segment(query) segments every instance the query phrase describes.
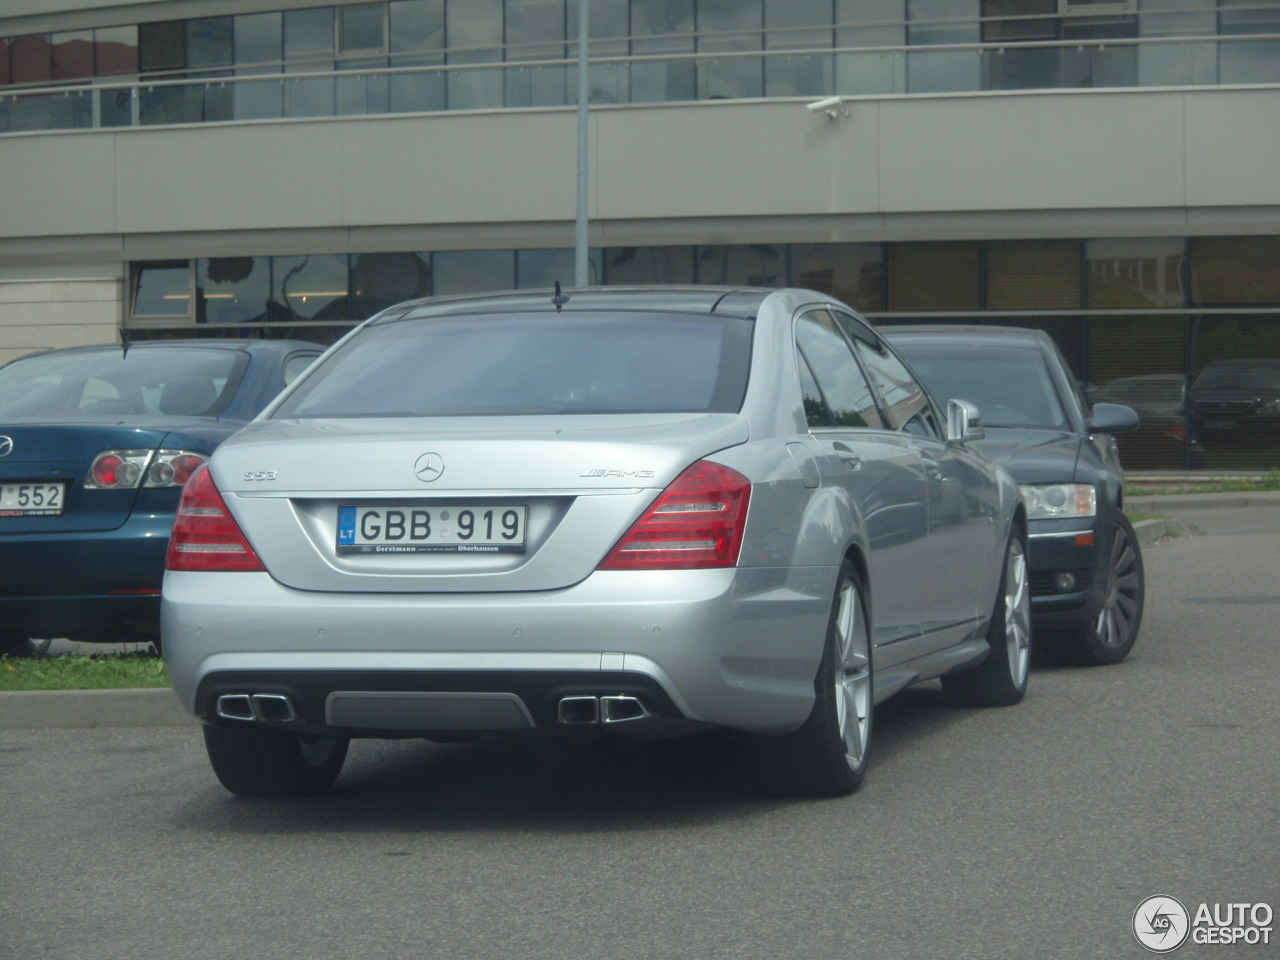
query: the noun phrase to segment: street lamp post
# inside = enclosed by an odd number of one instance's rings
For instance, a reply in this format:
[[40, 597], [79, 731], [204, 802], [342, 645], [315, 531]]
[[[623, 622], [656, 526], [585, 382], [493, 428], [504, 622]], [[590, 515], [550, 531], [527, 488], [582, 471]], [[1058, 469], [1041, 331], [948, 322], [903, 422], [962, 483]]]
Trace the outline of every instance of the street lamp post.
[[578, 31], [577, 138], [576, 209], [575, 236], [575, 287], [586, 287], [589, 282], [588, 235], [588, 45], [589, 36], [588, 23], [588, 0], [579, 0]]

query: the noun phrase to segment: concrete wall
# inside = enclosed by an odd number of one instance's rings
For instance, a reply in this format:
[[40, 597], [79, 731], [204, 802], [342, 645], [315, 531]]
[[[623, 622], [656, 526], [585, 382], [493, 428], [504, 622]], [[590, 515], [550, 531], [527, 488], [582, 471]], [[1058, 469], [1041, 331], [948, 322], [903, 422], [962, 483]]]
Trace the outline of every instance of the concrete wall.
[[34, 351], [49, 348], [119, 341], [121, 317], [122, 283], [114, 278], [113, 279], [0, 281], [0, 364]]
[[[794, 101], [632, 105], [592, 110], [592, 243], [707, 242], [766, 234], [776, 240], [877, 240], [1275, 232], [1280, 208], [1280, 130], [1280, 88], [1072, 91], [851, 100], [847, 117], [830, 120]], [[383, 234], [428, 239], [414, 249], [571, 245], [574, 210], [575, 135], [572, 109], [313, 120], [0, 136], [0, 161], [7, 181], [0, 195], [0, 269], [37, 242], [53, 252], [96, 237], [94, 257], [113, 245], [121, 258], [291, 252], [278, 244], [325, 249], [383, 249]]]

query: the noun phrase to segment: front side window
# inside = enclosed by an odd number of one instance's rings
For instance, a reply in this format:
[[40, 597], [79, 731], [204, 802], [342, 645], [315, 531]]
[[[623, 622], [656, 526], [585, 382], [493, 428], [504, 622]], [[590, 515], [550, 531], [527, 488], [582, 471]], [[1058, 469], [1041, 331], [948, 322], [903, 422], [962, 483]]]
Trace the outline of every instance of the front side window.
[[814, 417], [829, 417], [831, 426], [881, 428], [883, 424], [870, 387], [851, 351], [848, 343], [838, 329], [830, 313], [824, 310], [815, 310], [801, 316], [796, 325], [796, 340], [802, 359], [801, 368], [810, 370], [820, 394], [811, 399], [806, 392], [806, 412], [811, 426], [819, 424]]
[[276, 412], [275, 417], [437, 416], [695, 412], [737, 412], [745, 394], [752, 324], [739, 319], [671, 314], [567, 312], [563, 314], [469, 315], [376, 322], [364, 328], [306, 378]]
[[[855, 348], [880, 396], [891, 428], [920, 436], [939, 438], [940, 434], [934, 421], [928, 394], [907, 368], [881, 341], [856, 336], [854, 340]], [[847, 330], [853, 321], [845, 320]]]

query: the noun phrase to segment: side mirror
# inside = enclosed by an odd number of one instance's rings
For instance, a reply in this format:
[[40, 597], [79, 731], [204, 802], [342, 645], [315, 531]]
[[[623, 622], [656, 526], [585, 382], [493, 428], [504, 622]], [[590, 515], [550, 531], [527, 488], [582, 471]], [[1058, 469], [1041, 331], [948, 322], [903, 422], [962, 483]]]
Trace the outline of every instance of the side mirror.
[[1114, 434], [1128, 432], [1138, 428], [1140, 423], [1139, 416], [1134, 409], [1126, 405], [1102, 402], [1094, 405], [1091, 414], [1086, 423], [1087, 430], [1092, 433]]
[[964, 443], [984, 439], [985, 431], [978, 407], [964, 400], [952, 399], [948, 403], [947, 415], [946, 440], [950, 443]]

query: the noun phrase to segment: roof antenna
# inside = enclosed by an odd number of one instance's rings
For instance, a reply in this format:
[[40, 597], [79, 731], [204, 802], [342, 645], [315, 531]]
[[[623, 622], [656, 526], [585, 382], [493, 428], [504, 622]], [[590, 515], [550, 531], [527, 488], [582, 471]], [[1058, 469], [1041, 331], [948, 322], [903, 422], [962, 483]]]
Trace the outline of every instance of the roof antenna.
[[559, 313], [563, 306], [569, 301], [570, 297], [562, 292], [560, 283], [557, 279], [554, 283], [554, 295], [552, 301]]
[[127, 357], [128, 350], [131, 344], [129, 339], [127, 327], [122, 323], [119, 330], [122, 344], [122, 359], [126, 359]]

